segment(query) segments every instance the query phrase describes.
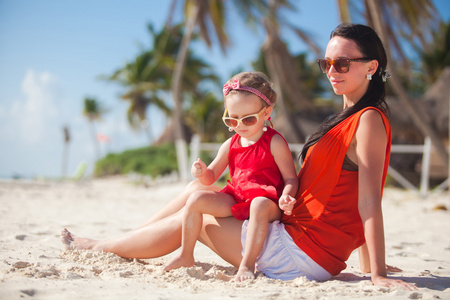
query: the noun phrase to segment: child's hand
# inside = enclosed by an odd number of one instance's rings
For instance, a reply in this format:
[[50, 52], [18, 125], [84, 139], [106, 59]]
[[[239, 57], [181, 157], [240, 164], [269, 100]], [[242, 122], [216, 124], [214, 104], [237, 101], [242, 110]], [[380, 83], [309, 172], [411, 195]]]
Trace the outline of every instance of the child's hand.
[[279, 205], [280, 209], [284, 211], [284, 214], [289, 215], [293, 214], [292, 213], [292, 211], [297, 200], [293, 197], [289, 195], [282, 195], [279, 200]]
[[202, 176], [205, 172], [207, 168], [206, 164], [199, 158], [198, 159], [196, 162], [194, 162], [191, 169], [191, 173], [194, 178], [198, 178]]

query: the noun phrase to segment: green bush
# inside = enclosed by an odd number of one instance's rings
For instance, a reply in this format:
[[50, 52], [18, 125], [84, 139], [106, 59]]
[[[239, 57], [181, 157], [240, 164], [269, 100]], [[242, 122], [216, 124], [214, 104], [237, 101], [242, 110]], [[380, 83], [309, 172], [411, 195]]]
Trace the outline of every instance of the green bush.
[[175, 146], [172, 144], [165, 144], [163, 145], [153, 146], [130, 150], [127, 150], [121, 153], [111, 153], [101, 160], [97, 161], [94, 174], [98, 177], [114, 175], [121, 175], [131, 173], [137, 173], [154, 177], [161, 175], [169, 174], [174, 171], [177, 171], [177, 162]]

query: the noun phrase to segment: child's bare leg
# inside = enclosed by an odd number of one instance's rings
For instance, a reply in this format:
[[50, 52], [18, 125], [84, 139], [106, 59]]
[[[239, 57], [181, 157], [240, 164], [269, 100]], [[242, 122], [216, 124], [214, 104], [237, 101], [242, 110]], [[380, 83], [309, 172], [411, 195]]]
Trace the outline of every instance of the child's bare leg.
[[281, 218], [281, 212], [276, 203], [269, 199], [261, 197], [259, 197], [252, 200], [250, 211], [250, 216], [247, 234], [245, 249], [244, 255], [236, 275], [234, 281], [238, 282], [255, 278], [255, 267], [256, 259], [261, 250], [267, 234], [269, 223]]
[[180, 254], [169, 261], [163, 268], [166, 271], [182, 267], [191, 267], [194, 263], [194, 248], [202, 227], [203, 219], [203, 214], [209, 214], [218, 217], [226, 217], [231, 216], [231, 207], [236, 201], [229, 195], [224, 193], [207, 191], [199, 191], [193, 193], [189, 198], [186, 204], [186, 208], [183, 214], [182, 229], [182, 246]]

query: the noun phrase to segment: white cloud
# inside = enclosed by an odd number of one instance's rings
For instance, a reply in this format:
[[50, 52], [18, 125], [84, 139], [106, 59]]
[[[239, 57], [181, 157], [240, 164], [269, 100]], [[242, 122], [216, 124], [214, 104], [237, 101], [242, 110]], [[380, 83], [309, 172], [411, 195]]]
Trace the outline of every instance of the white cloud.
[[34, 144], [41, 141], [51, 121], [58, 116], [58, 110], [55, 104], [61, 99], [61, 88], [57, 77], [48, 72], [37, 72], [29, 69], [26, 73], [21, 85], [22, 91], [25, 95], [24, 101], [16, 101], [12, 104], [11, 109], [12, 124], [19, 129], [21, 140], [27, 144]]

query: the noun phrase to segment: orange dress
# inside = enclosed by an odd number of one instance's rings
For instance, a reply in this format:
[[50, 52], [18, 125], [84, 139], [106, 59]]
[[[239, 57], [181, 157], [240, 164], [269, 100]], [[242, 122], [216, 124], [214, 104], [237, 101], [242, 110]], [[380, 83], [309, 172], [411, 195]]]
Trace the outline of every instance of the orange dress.
[[368, 109], [375, 109], [381, 113], [386, 130], [388, 143], [386, 149], [384, 169], [381, 189], [382, 191], [387, 173], [390, 155], [391, 137], [391, 131], [388, 119], [381, 111], [373, 107], [369, 107], [362, 110], [349, 117], [333, 128], [308, 150], [303, 164], [298, 176], [300, 185], [296, 198], [299, 200], [294, 209], [292, 215], [283, 215], [282, 221], [285, 225], [286, 230], [299, 248], [303, 250], [307, 255], [331, 274], [336, 275], [346, 268], [346, 262], [353, 250], [365, 243], [363, 226], [358, 209], [358, 172], [347, 171], [342, 169], [343, 162], [348, 148], [356, 131], [361, 114]]

